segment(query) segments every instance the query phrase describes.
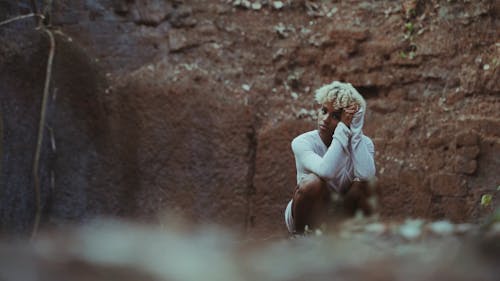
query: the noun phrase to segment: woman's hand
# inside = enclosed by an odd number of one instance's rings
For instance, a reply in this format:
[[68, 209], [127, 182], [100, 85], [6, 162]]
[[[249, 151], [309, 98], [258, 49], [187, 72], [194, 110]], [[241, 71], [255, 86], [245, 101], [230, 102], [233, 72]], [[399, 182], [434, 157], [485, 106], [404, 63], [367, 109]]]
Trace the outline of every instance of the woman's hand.
[[344, 124], [350, 128], [352, 120], [354, 115], [359, 109], [359, 105], [355, 104], [352, 105], [343, 109], [342, 112], [341, 116], [341, 120]]

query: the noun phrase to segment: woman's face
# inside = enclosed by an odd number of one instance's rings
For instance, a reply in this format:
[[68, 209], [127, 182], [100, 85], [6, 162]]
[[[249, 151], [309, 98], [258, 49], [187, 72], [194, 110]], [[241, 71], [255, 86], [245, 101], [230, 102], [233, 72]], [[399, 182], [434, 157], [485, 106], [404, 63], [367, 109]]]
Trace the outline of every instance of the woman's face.
[[325, 103], [320, 107], [318, 114], [318, 131], [326, 136], [332, 136], [338, 123], [339, 123], [341, 118], [342, 110], [334, 110], [332, 103]]

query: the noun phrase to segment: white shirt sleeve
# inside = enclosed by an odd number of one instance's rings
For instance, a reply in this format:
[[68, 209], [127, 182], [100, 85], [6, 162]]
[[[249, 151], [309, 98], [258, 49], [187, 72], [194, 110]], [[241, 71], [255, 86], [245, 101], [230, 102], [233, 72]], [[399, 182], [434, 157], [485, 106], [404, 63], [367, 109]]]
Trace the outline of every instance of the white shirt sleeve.
[[368, 138], [363, 135], [362, 130], [364, 119], [365, 108], [361, 108], [358, 112], [355, 113], [351, 122], [351, 129], [352, 135], [350, 143], [350, 149], [352, 153], [352, 157], [354, 169], [354, 176], [358, 178], [363, 181], [369, 180], [375, 176], [374, 148], [373, 142]]
[[332, 142], [324, 156], [322, 157], [315, 153], [312, 148], [310, 143], [303, 139], [297, 138], [292, 141], [292, 149], [297, 161], [302, 164], [305, 169], [313, 173], [326, 180], [330, 180], [342, 176], [346, 171], [345, 167], [346, 167], [349, 156], [349, 141], [351, 132], [347, 126], [341, 122], [340, 122], [335, 130]]

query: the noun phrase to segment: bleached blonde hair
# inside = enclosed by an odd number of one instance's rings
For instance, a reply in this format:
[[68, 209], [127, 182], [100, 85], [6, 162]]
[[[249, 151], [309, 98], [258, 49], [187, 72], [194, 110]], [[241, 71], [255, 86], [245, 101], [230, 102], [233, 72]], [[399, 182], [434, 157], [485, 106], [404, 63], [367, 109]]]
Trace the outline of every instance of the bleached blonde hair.
[[332, 103], [335, 110], [338, 110], [356, 105], [357, 105], [361, 108], [366, 108], [366, 103], [364, 99], [354, 87], [349, 83], [345, 83], [337, 81], [332, 82], [332, 83], [324, 85], [315, 91], [315, 99], [319, 104]]

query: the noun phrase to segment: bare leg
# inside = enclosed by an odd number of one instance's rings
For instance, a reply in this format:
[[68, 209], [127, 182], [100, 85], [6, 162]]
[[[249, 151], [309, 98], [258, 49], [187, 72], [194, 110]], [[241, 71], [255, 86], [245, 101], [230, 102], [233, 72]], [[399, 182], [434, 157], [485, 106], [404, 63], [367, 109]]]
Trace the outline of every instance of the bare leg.
[[292, 212], [297, 233], [303, 233], [306, 225], [311, 229], [319, 227], [324, 220], [327, 211], [328, 203], [330, 199], [330, 192], [325, 181], [321, 180], [317, 175], [311, 174], [303, 179], [298, 185], [293, 198]]
[[367, 182], [363, 182], [355, 181], [351, 185], [344, 197], [344, 207], [347, 215], [351, 216], [355, 214], [358, 209], [362, 211], [365, 216], [370, 216], [373, 212], [372, 208], [367, 200], [372, 196], [370, 188]]

